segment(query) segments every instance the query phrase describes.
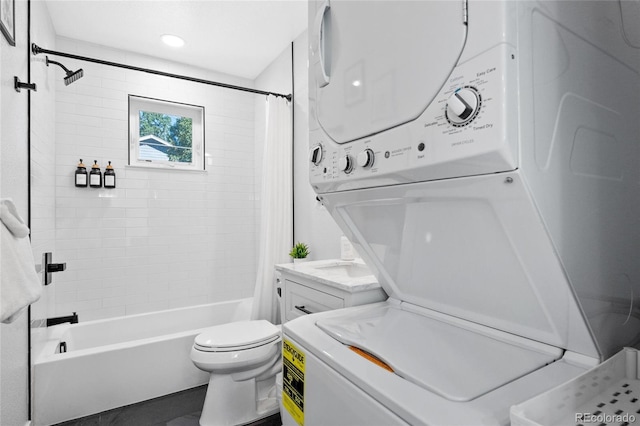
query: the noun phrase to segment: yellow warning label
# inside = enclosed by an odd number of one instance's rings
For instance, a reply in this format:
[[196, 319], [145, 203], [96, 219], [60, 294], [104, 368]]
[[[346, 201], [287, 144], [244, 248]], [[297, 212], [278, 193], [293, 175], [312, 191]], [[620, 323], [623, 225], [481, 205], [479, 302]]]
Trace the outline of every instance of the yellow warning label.
[[297, 422], [301, 426], [304, 424], [304, 383], [305, 361], [305, 355], [288, 340], [283, 340], [283, 405], [287, 411]]

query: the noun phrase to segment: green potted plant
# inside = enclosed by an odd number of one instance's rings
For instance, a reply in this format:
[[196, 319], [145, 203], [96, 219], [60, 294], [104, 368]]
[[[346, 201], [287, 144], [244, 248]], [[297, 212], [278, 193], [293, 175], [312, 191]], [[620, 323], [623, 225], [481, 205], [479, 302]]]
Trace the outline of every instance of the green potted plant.
[[306, 261], [308, 256], [310, 252], [308, 247], [305, 243], [297, 242], [292, 248], [289, 253], [289, 255], [293, 260], [294, 263], [298, 263], [301, 262]]

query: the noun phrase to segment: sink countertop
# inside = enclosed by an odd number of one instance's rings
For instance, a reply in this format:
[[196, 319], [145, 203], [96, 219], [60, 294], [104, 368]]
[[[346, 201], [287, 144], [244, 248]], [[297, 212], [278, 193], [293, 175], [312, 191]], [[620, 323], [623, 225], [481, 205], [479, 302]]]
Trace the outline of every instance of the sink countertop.
[[[381, 287], [374, 275], [369, 271], [367, 266], [361, 259], [351, 260], [329, 259], [328, 260], [308, 261], [309, 262], [279, 264], [275, 265], [276, 270], [313, 281], [352, 293], [378, 288]], [[364, 267], [369, 274], [358, 276], [349, 276], [345, 269], [351, 267], [355, 267], [359, 270], [358, 274], [362, 273]]]

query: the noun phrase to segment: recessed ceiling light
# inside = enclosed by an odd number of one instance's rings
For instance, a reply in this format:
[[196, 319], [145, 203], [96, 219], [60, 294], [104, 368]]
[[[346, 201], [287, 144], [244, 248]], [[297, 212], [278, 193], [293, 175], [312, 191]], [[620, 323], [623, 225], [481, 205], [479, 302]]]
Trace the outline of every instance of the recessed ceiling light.
[[172, 47], [182, 47], [185, 43], [183, 39], [175, 35], [167, 34], [161, 36], [162, 41], [166, 44]]

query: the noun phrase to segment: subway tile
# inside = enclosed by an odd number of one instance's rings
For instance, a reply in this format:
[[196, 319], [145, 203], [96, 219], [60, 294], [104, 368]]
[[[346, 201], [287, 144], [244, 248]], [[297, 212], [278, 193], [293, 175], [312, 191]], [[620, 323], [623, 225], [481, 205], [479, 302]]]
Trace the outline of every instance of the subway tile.
[[164, 300], [160, 301], [150, 301], [146, 303], [126, 304], [126, 315], [133, 315], [152, 312], [156, 311], [169, 309], [169, 304], [168, 300]]
[[102, 285], [104, 288], [118, 286], [127, 285], [123, 280], [129, 275], [126, 267], [122, 266], [121, 262], [116, 262], [112, 260], [108, 261], [109, 268]]
[[126, 233], [127, 237], [133, 237], [148, 236], [149, 232], [148, 228], [127, 228]]
[[77, 293], [76, 291], [66, 291], [68, 292], [61, 291], [57, 291], [55, 295], [55, 297], [56, 303], [60, 304], [67, 303], [72, 303], [77, 301], [78, 300]]
[[103, 199], [103, 206], [111, 208], [115, 207], [118, 208], [146, 208], [148, 204], [148, 199], [125, 198], [119, 197], [117, 198], [107, 198]]
[[84, 301], [79, 301], [56, 304], [56, 316], [68, 315], [73, 312], [77, 312], [80, 319], [83, 318], [82, 312], [93, 310], [101, 307], [101, 300], [86, 300]]
[[127, 177], [127, 178], [120, 179], [119, 185], [118, 186], [123, 189], [146, 189], [150, 187], [150, 181], [147, 179], [135, 179]]
[[124, 305], [118, 307], [104, 308], [94, 309], [78, 312], [80, 322], [99, 320], [117, 317], [125, 316], [126, 312]]
[[71, 260], [67, 263], [67, 267], [69, 270], [82, 271], [98, 271], [102, 269], [102, 257], [97, 258], [81, 259], [77, 259]]
[[[260, 170], [262, 154], [253, 152], [262, 146], [255, 143], [254, 97], [216, 88], [200, 88], [188, 83], [170, 84], [167, 78], [141, 78], [138, 73], [116, 70], [112, 74], [97, 65], [92, 75], [100, 77], [101, 88], [92, 83], [59, 90], [58, 95], [59, 107], [55, 151], [32, 151], [32, 160], [46, 163], [53, 154], [57, 163], [55, 189], [56, 235], [62, 238], [60, 250], [72, 257], [74, 267], [67, 276], [70, 283], [68, 291], [84, 301], [100, 301], [100, 306], [82, 305], [82, 312], [93, 318], [130, 314], [200, 303], [205, 300], [234, 297], [251, 291], [255, 266], [230, 256], [229, 249], [255, 251], [257, 214], [255, 193], [261, 189], [254, 170]], [[206, 113], [206, 147], [212, 161], [204, 174], [127, 167], [127, 93], [133, 93], [203, 105]], [[96, 158], [103, 169], [108, 159], [116, 165], [118, 188], [114, 191], [73, 188], [73, 173], [80, 157], [89, 165]], [[91, 276], [95, 267], [106, 272], [90, 284], [98, 287], [83, 286], [86, 275]], [[230, 267], [236, 261], [246, 272], [242, 276], [242, 283], [228, 278], [239, 275]], [[33, 180], [43, 186], [48, 175], [35, 172]], [[44, 149], [47, 131], [34, 129], [34, 133], [43, 135]], [[84, 42], [72, 42], [74, 48], [87, 48]], [[140, 59], [139, 55], [126, 53], [134, 61]], [[123, 52], [106, 50], [108, 54], [116, 55]]]
[[103, 248], [85, 248], [77, 250], [77, 253], [75, 259], [82, 260], [88, 260], [103, 259]]
[[151, 193], [149, 190], [145, 189], [127, 189], [126, 192], [126, 198], [129, 199], [146, 199], [151, 198]]
[[127, 245], [127, 239], [125, 238], [103, 238], [102, 241], [102, 247], [107, 248], [125, 248]]
[[[181, 297], [183, 291], [179, 290], [174, 290], [172, 291], [155, 291], [149, 294], [149, 302], [154, 302], [165, 301], [167, 302], [174, 299]], [[169, 309], [168, 304], [166, 309]]]
[[128, 101], [126, 96], [120, 96], [120, 92], [118, 92], [118, 96], [112, 99], [105, 97], [101, 98], [101, 106], [104, 108], [128, 112]]
[[126, 210], [126, 217], [129, 218], [145, 218], [149, 217], [149, 211], [151, 211], [147, 208], [129, 208], [127, 209]]
[[128, 209], [122, 208], [104, 207], [100, 210], [102, 210], [102, 217], [107, 218], [123, 218], [127, 217], [126, 213]]
[[[111, 265], [115, 264], [122, 261], [122, 257], [124, 252], [122, 248], [113, 247], [109, 248], [105, 247], [101, 247], [103, 260], [104, 259], [108, 260]], [[123, 235], [125, 230], [122, 230]]]
[[140, 263], [140, 259], [145, 258], [145, 260], [148, 255], [148, 251], [147, 247], [126, 247], [125, 252], [128, 259], [130, 263], [135, 265]]
[[115, 297], [120, 297], [126, 295], [126, 288], [122, 286], [117, 287], [113, 287], [93, 289], [83, 289], [77, 291], [77, 300], [91, 300], [108, 298]]
[[126, 221], [126, 227], [129, 228], [146, 228], [148, 225], [148, 219], [146, 218], [127, 218]]
[[121, 218], [117, 217], [119, 218], [103, 218], [100, 225], [105, 228], [122, 228], [126, 227], [126, 218]]
[[96, 299], [101, 302], [101, 307], [107, 308], [118, 307], [125, 307], [126, 305], [126, 296], [117, 296], [113, 297], [107, 297], [100, 299]]

